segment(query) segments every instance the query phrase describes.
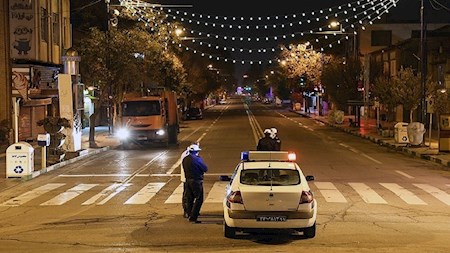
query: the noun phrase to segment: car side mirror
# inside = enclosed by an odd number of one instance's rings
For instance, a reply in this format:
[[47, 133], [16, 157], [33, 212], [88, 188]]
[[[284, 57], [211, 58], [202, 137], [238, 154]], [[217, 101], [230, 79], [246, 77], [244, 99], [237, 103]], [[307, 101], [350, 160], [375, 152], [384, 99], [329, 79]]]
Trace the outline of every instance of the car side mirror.
[[231, 177], [227, 175], [221, 175], [219, 178], [220, 181], [231, 181]]
[[307, 176], [306, 177], [306, 181], [314, 181], [315, 180], [314, 176], [309, 175]]

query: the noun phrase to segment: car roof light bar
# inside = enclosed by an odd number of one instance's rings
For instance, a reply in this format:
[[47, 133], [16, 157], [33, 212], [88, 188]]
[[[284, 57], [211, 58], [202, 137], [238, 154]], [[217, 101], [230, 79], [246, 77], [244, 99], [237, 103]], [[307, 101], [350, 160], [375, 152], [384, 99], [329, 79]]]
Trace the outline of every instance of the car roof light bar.
[[241, 160], [244, 161], [295, 161], [296, 159], [296, 154], [292, 152], [282, 151], [244, 151], [242, 152], [241, 153]]

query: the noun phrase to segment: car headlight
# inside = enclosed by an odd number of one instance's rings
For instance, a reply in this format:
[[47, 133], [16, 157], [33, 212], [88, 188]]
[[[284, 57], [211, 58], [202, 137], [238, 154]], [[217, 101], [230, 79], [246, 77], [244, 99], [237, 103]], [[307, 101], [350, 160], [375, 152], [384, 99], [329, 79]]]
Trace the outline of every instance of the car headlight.
[[119, 139], [123, 140], [127, 139], [130, 135], [130, 131], [129, 130], [125, 128], [122, 128], [118, 130], [116, 134], [116, 135]]
[[165, 134], [165, 130], [161, 129], [157, 131], [156, 134], [160, 136], [164, 135]]

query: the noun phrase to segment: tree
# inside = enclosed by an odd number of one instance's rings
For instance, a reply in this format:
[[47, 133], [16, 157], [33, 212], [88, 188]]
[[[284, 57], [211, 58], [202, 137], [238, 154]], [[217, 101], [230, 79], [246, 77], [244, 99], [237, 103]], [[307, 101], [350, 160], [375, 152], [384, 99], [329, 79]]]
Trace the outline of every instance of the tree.
[[386, 75], [382, 75], [375, 79], [374, 84], [372, 91], [375, 98], [379, 103], [386, 107], [387, 111], [387, 116], [386, 120], [391, 122], [392, 118], [393, 112], [395, 108], [399, 103], [399, 97], [395, 90], [391, 80]]
[[[88, 36], [82, 40], [79, 46], [79, 50], [82, 57], [80, 68], [84, 83], [95, 86], [101, 91], [100, 104], [108, 100], [108, 95], [111, 95], [110, 99], [115, 108], [120, 108], [120, 102], [125, 92], [138, 92], [150, 85], [150, 83], [165, 87], [169, 89], [177, 89], [184, 81], [185, 77], [185, 73], [183, 65], [180, 60], [175, 54], [170, 52], [160, 43], [151, 34], [139, 27], [131, 29], [112, 29], [109, 35], [96, 28], [92, 28]], [[116, 116], [119, 110], [114, 110]]]
[[[392, 78], [393, 91], [392, 92], [397, 95], [399, 99], [399, 103], [403, 106], [404, 109], [409, 111], [409, 118], [410, 122], [413, 122], [413, 114], [420, 104], [422, 93], [421, 74], [414, 74], [414, 70], [410, 67], [405, 68], [401, 67], [400, 71]], [[428, 93], [432, 92], [430, 89]]]
[[291, 78], [298, 79], [303, 76], [308, 80], [308, 82], [314, 85], [320, 83], [320, 79], [322, 72], [323, 66], [330, 58], [321, 53], [314, 51], [310, 45], [307, 42], [306, 44], [290, 45], [289, 48], [282, 47], [282, 51], [280, 56], [282, 60], [283, 58], [282, 64], [283, 68], [287, 71], [288, 77]]
[[329, 98], [331, 102], [335, 104], [337, 110], [344, 110], [347, 106], [348, 100], [357, 100], [360, 96], [357, 87], [360, 80], [361, 72], [361, 64], [359, 60], [355, 59], [348, 59], [344, 62], [341, 58], [332, 58], [329, 63], [324, 66], [323, 71], [321, 77], [321, 81], [325, 88], [325, 93]]

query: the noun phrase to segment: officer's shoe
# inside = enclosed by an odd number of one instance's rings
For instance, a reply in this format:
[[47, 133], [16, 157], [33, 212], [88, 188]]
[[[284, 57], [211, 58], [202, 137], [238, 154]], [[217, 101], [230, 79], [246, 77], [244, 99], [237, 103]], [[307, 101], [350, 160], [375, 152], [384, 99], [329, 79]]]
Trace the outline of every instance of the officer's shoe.
[[193, 219], [189, 218], [189, 222], [195, 224], [201, 223], [202, 222], [196, 219]]

